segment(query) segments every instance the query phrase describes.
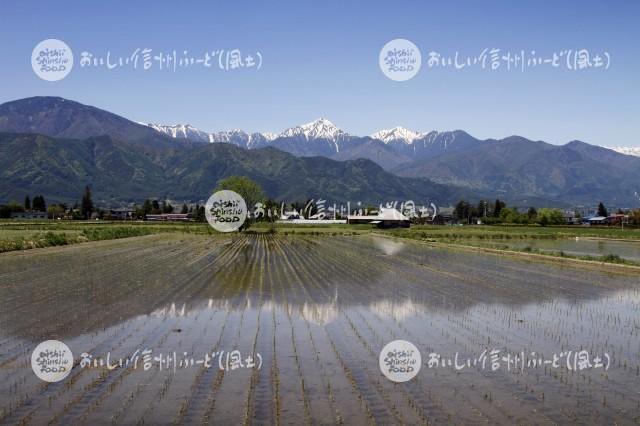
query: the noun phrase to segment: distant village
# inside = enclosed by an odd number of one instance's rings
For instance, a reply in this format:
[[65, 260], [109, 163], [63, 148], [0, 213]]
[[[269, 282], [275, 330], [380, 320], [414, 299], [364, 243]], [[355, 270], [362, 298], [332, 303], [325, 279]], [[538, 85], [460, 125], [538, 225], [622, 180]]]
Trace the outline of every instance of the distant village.
[[[351, 208], [330, 206], [326, 209], [309, 203], [278, 204], [271, 201], [256, 204], [256, 211], [248, 215], [257, 221], [284, 222], [294, 224], [313, 224], [317, 225], [342, 224], [370, 224], [382, 228], [409, 227], [413, 224], [440, 225], [483, 225], [506, 224], [600, 226], [640, 226], [640, 209], [608, 211], [602, 202], [593, 208], [583, 207], [568, 209], [510, 207], [498, 199], [491, 203], [483, 200], [475, 204], [462, 200], [454, 206], [437, 207], [432, 204], [430, 208], [400, 205], [374, 206]], [[78, 220], [123, 221], [190, 222], [206, 222], [204, 204], [184, 203], [177, 208], [168, 200], [161, 201], [148, 199], [140, 206], [104, 208], [94, 206], [90, 189], [86, 187], [80, 202], [73, 205], [53, 203], [48, 206], [42, 194], [31, 198], [27, 195], [22, 204], [14, 202], [0, 206], [0, 218], [20, 220]]]

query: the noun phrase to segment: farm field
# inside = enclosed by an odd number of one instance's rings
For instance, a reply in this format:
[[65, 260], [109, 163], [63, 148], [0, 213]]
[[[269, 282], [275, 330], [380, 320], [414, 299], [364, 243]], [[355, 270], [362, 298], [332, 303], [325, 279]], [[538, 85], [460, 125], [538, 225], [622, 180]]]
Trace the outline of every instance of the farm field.
[[[357, 424], [496, 423], [500, 424], [603, 423], [631, 424], [640, 421], [640, 277], [636, 269], [561, 264], [441, 248], [365, 234], [353, 235], [270, 233], [219, 235], [196, 232], [162, 232], [158, 234], [0, 253], [0, 424], [98, 424], [114, 422], [126, 424], [212, 423], [219, 424]], [[561, 352], [587, 350], [591, 358], [608, 354], [607, 368], [570, 369], [566, 362], [519, 369], [505, 361], [497, 370], [464, 363], [496, 349], [501, 358], [522, 352], [527, 360], [550, 359]], [[167, 367], [119, 366], [117, 360], [150, 349], [153, 357], [201, 358], [214, 353], [240, 351], [243, 357], [260, 355], [260, 366], [221, 369], [218, 363]], [[75, 365], [68, 377], [56, 384], [40, 381], [31, 370], [30, 354], [38, 343], [50, 339], [64, 341], [74, 353]], [[377, 359], [385, 344], [396, 339], [410, 340], [422, 352], [422, 369], [412, 381], [397, 384], [382, 376]], [[116, 365], [81, 366], [82, 352]], [[431, 352], [453, 360], [452, 365], [429, 365]]]
[[389, 232], [395, 235], [411, 238], [432, 238], [453, 241], [463, 241], [469, 239], [501, 240], [508, 239], [543, 239], [588, 238], [623, 239], [628, 240], [640, 240], [640, 229], [627, 226], [623, 229], [612, 226], [583, 226], [579, 225], [563, 226], [503, 225], [477, 225], [449, 226], [417, 225], [407, 229], [390, 230]]
[[[259, 222], [250, 227], [252, 233], [267, 233], [276, 232], [284, 234], [312, 234], [349, 235], [376, 232], [382, 232], [398, 237], [421, 240], [432, 240], [449, 243], [467, 245], [481, 245], [486, 242], [491, 246], [502, 246], [537, 245], [539, 240], [597, 240], [602, 239], [621, 240], [620, 246], [625, 246], [624, 242], [640, 242], [640, 229], [631, 228], [567, 226], [542, 227], [538, 226], [475, 226], [439, 226], [419, 225], [413, 226], [409, 229], [394, 229], [381, 231], [369, 225], [317, 224], [303, 225], [283, 222], [274, 224]], [[215, 233], [206, 223], [187, 222], [183, 223], [175, 222], [113, 221], [28, 221], [0, 220], [0, 252], [73, 244], [91, 241], [122, 238], [165, 233], [179, 233], [211, 235]], [[589, 253], [601, 254], [602, 250], [590, 250]]]
[[584, 238], [580, 239], [570, 239], [534, 239], [512, 240], [508, 241], [502, 240], [481, 240], [474, 242], [480, 247], [484, 246], [507, 250], [528, 251], [542, 253], [558, 253], [560, 252], [575, 256], [604, 256], [611, 255], [620, 257], [636, 264], [640, 264], [640, 241], [634, 240], [617, 240]]

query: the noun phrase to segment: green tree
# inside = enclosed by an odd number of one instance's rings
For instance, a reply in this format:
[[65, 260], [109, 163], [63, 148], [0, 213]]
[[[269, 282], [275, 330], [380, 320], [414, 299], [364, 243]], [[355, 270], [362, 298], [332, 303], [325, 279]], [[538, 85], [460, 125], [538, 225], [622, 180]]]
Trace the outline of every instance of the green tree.
[[184, 203], [182, 207], [181, 212], [183, 214], [187, 214], [189, 211], [188, 207], [186, 203]]
[[233, 176], [220, 180], [217, 185], [215, 191], [224, 190], [230, 190], [242, 195], [249, 210], [253, 210], [255, 203], [266, 200], [266, 197], [261, 187], [256, 182], [245, 176]]
[[150, 214], [153, 208], [151, 201], [148, 199], [146, 199], [143, 204], [142, 209], [143, 215], [145, 215]]
[[463, 222], [469, 223], [471, 217], [472, 211], [470, 204], [464, 200], [460, 200], [456, 205], [454, 209], [454, 214], [456, 218], [460, 221], [465, 221]]
[[65, 212], [65, 210], [64, 206], [57, 204], [52, 204], [47, 208], [48, 217], [52, 219], [59, 219], [63, 217]]
[[91, 192], [88, 184], [85, 188], [81, 203], [81, 214], [85, 219], [89, 219], [94, 210], [94, 206], [93, 204]]
[[31, 202], [29, 196], [25, 196], [24, 207], [25, 210], [27, 211], [31, 210]]
[[528, 219], [527, 217], [519, 213], [516, 207], [507, 208], [505, 207], [500, 210], [500, 218], [503, 223], [511, 223], [515, 224], [526, 223]]
[[167, 214], [173, 213], [174, 209], [172, 205], [169, 203], [165, 201], [162, 201], [161, 206], [161, 211], [162, 213]]
[[531, 221], [535, 221], [535, 220], [537, 216], [537, 210], [534, 208], [536, 207], [529, 207], [528, 211], [527, 212], [528, 219]]
[[500, 214], [502, 209], [506, 207], [506, 203], [505, 203], [498, 199], [496, 199], [494, 205], [493, 212], [493, 216], [496, 217], [501, 217]]
[[46, 212], [47, 210], [45, 201], [43, 196], [41, 195], [37, 195], [39, 196], [34, 197], [32, 201], [32, 209], [35, 211]]
[[205, 206], [200, 206], [196, 204], [195, 213], [195, 220], [198, 222], [205, 222], [206, 220], [205, 210]]
[[608, 212], [603, 203], [601, 201], [598, 206], [597, 215], [597, 216], [608, 217]]
[[253, 212], [256, 203], [263, 202], [266, 198], [264, 192], [258, 183], [245, 176], [232, 176], [219, 181], [215, 189], [216, 192], [222, 190], [230, 190], [235, 192], [242, 196], [246, 204], [248, 210], [247, 219], [240, 230], [249, 228], [253, 219], [249, 213], [249, 212]]
[[564, 215], [560, 209], [540, 208], [537, 213], [537, 221], [540, 225], [544, 226], [551, 225], [561, 225], [565, 223]]

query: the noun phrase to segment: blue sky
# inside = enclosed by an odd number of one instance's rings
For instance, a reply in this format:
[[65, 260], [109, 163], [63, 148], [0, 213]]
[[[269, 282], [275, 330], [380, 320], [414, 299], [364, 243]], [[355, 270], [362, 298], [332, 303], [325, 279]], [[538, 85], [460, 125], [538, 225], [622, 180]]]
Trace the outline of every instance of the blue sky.
[[[248, 131], [277, 131], [324, 116], [348, 132], [362, 135], [398, 125], [421, 131], [462, 129], [479, 138], [499, 138], [514, 134], [560, 144], [576, 139], [607, 146], [640, 146], [639, 30], [640, 1], [464, 1], [460, 2], [392, 1], [266, 1], [136, 2], [131, 0], [102, 2], [3, 1], [0, 5], [0, 47], [2, 54], [1, 102], [37, 95], [56, 95], [103, 108], [135, 120], [168, 124], [188, 123], [207, 131], [241, 128]], [[408, 38], [421, 49], [424, 60], [429, 51], [475, 56], [488, 47], [507, 51], [534, 50], [546, 57], [559, 50], [585, 48], [597, 53], [607, 52], [612, 56], [610, 69], [576, 71], [539, 67], [522, 72], [490, 71], [476, 67], [462, 70], [423, 68], [414, 79], [400, 83], [387, 79], [378, 68], [378, 55], [383, 44], [395, 38]], [[138, 47], [160, 51], [185, 50], [198, 55], [211, 50], [238, 48], [245, 52], [260, 52], [263, 57], [263, 69], [227, 71], [195, 68], [173, 72], [154, 70], [79, 68], [79, 53], [86, 50], [98, 55], [128, 56]], [[58, 82], [41, 81], [31, 70], [30, 57], [34, 46], [47, 37], [64, 40], [74, 51], [76, 64], [68, 78]]]

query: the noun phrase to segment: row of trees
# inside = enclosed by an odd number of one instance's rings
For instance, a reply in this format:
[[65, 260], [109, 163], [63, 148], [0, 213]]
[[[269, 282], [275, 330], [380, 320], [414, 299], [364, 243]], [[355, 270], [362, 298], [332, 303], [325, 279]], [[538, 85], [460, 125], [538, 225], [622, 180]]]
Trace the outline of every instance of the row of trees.
[[42, 195], [36, 195], [32, 201], [28, 195], [25, 198], [23, 205], [16, 202], [12, 202], [8, 204], [4, 205], [0, 205], [0, 218], [7, 218], [11, 217], [11, 213], [16, 212], [26, 212], [24, 211], [33, 212], [46, 212], [47, 210], [45, 199]]
[[92, 200], [90, 188], [86, 186], [82, 196], [81, 204], [76, 203], [70, 207], [63, 203], [53, 203], [47, 206], [45, 199], [42, 195], [37, 195], [32, 199], [27, 195], [24, 200], [23, 204], [16, 202], [11, 202], [5, 205], [0, 205], [0, 218], [10, 218], [12, 213], [31, 212], [47, 212], [50, 218], [87, 219], [91, 217], [92, 213], [96, 211]]
[[[38, 195], [31, 199], [27, 194], [23, 204], [15, 202], [0, 206], [0, 217], [11, 218], [11, 213], [29, 211], [48, 212], [50, 218], [79, 219], [89, 219], [94, 217], [109, 219], [109, 212], [96, 207], [93, 201], [90, 187], [86, 185], [84, 189], [80, 203], [76, 203], [72, 206], [62, 203], [52, 204], [47, 207], [43, 195]], [[194, 220], [202, 222], [206, 221], [205, 214], [205, 206], [197, 204], [189, 206], [186, 203], [177, 208], [167, 201], [154, 199], [146, 199], [140, 207], [133, 206], [133, 219], [143, 219], [149, 214], [167, 214], [179, 212], [183, 214], [189, 214]], [[258, 202], [263, 202], [266, 198], [263, 191], [257, 183], [244, 176], [233, 176], [220, 181], [215, 191], [225, 189], [232, 190], [243, 196], [250, 209]]]
[[[454, 206], [454, 217], [461, 223], [474, 223], [479, 219], [485, 224], [510, 223], [521, 224], [560, 225], [566, 223], [565, 213], [558, 209], [529, 207], [526, 211], [521, 211], [514, 207], [508, 207], [504, 201], [497, 199], [493, 202], [481, 200], [475, 205], [463, 199]], [[35, 196], [32, 200], [26, 195], [23, 206], [15, 202], [0, 207], [0, 217], [11, 217], [11, 212], [35, 211], [48, 212], [50, 218], [89, 219], [96, 213], [98, 218], [109, 218], [109, 213], [95, 207], [90, 188], [86, 185], [80, 202], [70, 207], [63, 203], [47, 206], [43, 195]], [[260, 186], [254, 181], [244, 176], [233, 176], [219, 181], [214, 191], [231, 190], [241, 194], [250, 210], [258, 203], [261, 203], [265, 211], [277, 211], [282, 207], [274, 201], [268, 199]], [[146, 199], [140, 207], [133, 206], [133, 219], [143, 219], [149, 214], [175, 213], [179, 210], [168, 202], [155, 199]], [[200, 204], [191, 205], [183, 204], [178, 212], [188, 214], [196, 221], [205, 222], [205, 206]], [[640, 208], [625, 213], [629, 219], [627, 223], [640, 226]], [[608, 217], [608, 212], [603, 203], [598, 203], [597, 216]], [[305, 207], [306, 203], [295, 203], [290, 206], [301, 212]], [[257, 219], [265, 221], [275, 221], [277, 217], [270, 215]], [[256, 218], [249, 217], [245, 223], [246, 230]], [[575, 218], [581, 217], [576, 213]]]
[[506, 203], [498, 198], [493, 204], [485, 200], [480, 200], [476, 206], [464, 200], [459, 201], [456, 205], [454, 211], [454, 215], [457, 220], [464, 223], [473, 223], [480, 219], [485, 224], [507, 223], [524, 224], [557, 225], [565, 224], [566, 222], [563, 212], [559, 209], [541, 208], [529, 207], [526, 212], [521, 212], [515, 207], [507, 207]]
[[35, 196], [32, 202], [28, 195], [27, 195], [24, 202], [24, 211], [31, 211], [46, 212], [46, 203], [44, 197], [41, 195]]
[[[515, 207], [507, 207], [506, 203], [497, 198], [493, 204], [481, 199], [476, 206], [464, 200], [459, 201], [456, 205], [454, 211], [455, 218], [460, 222], [469, 224], [474, 223], [478, 220], [485, 224], [509, 223], [518, 224], [561, 225], [567, 223], [567, 219], [562, 210], [550, 208], [541, 208], [529, 207], [526, 212], [520, 211]], [[624, 214], [628, 216], [627, 224], [640, 226], [640, 209], [631, 210], [626, 212], [619, 209], [616, 214]], [[595, 215], [602, 217], [608, 217], [609, 213], [604, 204], [600, 202]], [[582, 218], [579, 213], [575, 212], [573, 217], [578, 220]]]

